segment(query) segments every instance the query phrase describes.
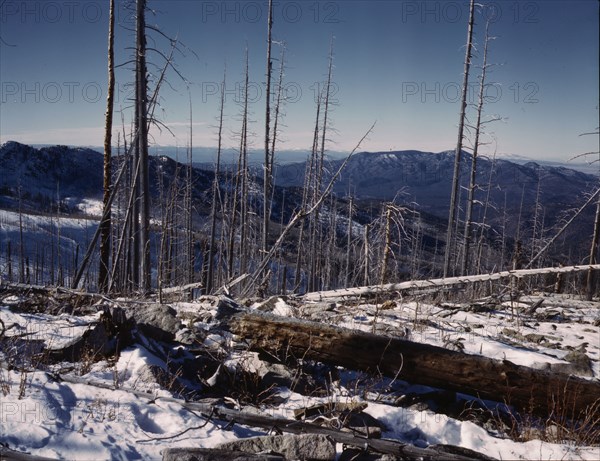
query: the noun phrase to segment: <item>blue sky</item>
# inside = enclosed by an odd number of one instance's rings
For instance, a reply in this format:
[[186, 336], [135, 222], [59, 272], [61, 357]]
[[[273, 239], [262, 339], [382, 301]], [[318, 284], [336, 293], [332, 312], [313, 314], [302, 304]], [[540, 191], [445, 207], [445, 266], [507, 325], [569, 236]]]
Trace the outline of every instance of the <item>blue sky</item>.
[[[362, 147], [364, 151], [414, 149], [437, 151], [455, 148], [468, 13], [468, 1], [342, 0], [275, 1], [273, 38], [286, 44], [285, 88], [289, 100], [285, 106], [280, 149], [307, 149], [311, 144], [315, 113], [315, 94], [326, 79], [329, 44], [334, 37], [334, 100], [329, 150], [350, 150], [375, 120], [377, 127]], [[490, 72], [486, 116], [501, 116], [503, 120], [489, 124], [485, 153], [514, 154], [540, 159], [565, 161], [578, 154], [598, 149], [598, 136], [579, 136], [598, 127], [599, 72], [598, 67], [598, 0], [546, 0], [542, 1], [491, 1], [478, 10], [475, 37], [479, 53], [473, 64], [479, 64], [486, 19], [490, 19], [491, 34], [497, 38], [490, 43], [489, 61], [496, 64]], [[26, 143], [56, 143], [101, 146], [106, 96], [106, 35], [108, 19], [108, 0], [0, 0], [0, 141], [15, 140]], [[180, 40], [183, 53], [176, 54], [176, 66], [187, 82], [170, 72], [157, 114], [175, 135], [153, 130], [154, 145], [187, 145], [190, 89], [194, 116], [194, 146], [216, 145], [215, 126], [219, 103], [217, 88], [227, 67], [226, 145], [237, 146], [236, 134], [240, 126], [240, 104], [246, 45], [250, 56], [252, 143], [256, 149], [262, 146], [267, 1], [148, 0], [153, 11], [147, 21]], [[125, 64], [131, 57], [133, 21], [126, 0], [118, 0], [117, 61]], [[116, 110], [122, 109], [126, 126], [131, 120], [128, 97], [133, 74], [127, 63], [117, 71], [119, 93]], [[166, 52], [169, 44], [155, 33], [149, 44]], [[476, 103], [478, 67], [472, 73], [472, 102]], [[149, 60], [162, 65], [156, 53]], [[272, 50], [277, 57], [281, 48], [277, 45]]]

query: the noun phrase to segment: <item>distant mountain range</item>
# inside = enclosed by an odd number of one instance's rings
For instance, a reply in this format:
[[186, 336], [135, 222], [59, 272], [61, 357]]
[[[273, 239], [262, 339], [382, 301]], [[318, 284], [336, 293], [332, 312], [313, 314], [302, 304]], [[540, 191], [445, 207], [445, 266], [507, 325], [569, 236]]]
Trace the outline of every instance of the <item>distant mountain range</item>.
[[[487, 224], [505, 229], [507, 235], [518, 236], [527, 242], [537, 217], [537, 232], [544, 230], [544, 235], [552, 235], [553, 229], [561, 223], [567, 213], [585, 202], [585, 195], [598, 187], [598, 177], [568, 168], [532, 162], [522, 164], [500, 159], [493, 161], [487, 158], [479, 158], [476, 179], [477, 188], [475, 196], [477, 204], [474, 210], [474, 220], [481, 222], [489, 187], [489, 205], [487, 209]], [[410, 151], [359, 153], [351, 157], [333, 189], [338, 196], [353, 196], [360, 199], [381, 200], [413, 205], [418, 209], [443, 219], [448, 216], [455, 153], [451, 150], [437, 153]], [[562, 238], [574, 248], [586, 248], [592, 228], [593, 207], [589, 207]], [[306, 162], [278, 166], [276, 183], [281, 186], [302, 186], [306, 169]], [[461, 169], [461, 206], [464, 211], [472, 155], [463, 151]], [[343, 160], [327, 161], [324, 181], [328, 181], [341, 165]]]
[[[478, 166], [475, 219], [480, 221], [490, 185], [487, 223], [506, 230], [506, 234], [514, 236], [518, 233], [526, 240], [532, 229], [537, 204], [538, 229], [542, 227], [549, 236], [553, 227], [559, 224], [567, 211], [580, 206], [586, 200], [584, 195], [598, 186], [598, 177], [561, 166], [553, 166], [532, 162], [521, 164], [501, 159], [494, 162], [486, 158], [479, 158]], [[447, 217], [454, 158], [454, 151], [436, 153], [415, 151], [392, 152], [358, 153], [352, 157], [333, 189], [340, 198], [352, 196], [373, 208], [373, 202], [392, 201], [411, 206], [442, 221]], [[17, 209], [19, 197], [31, 209], [42, 209], [58, 197], [66, 201], [75, 208], [86, 199], [100, 199], [102, 192], [102, 154], [91, 149], [60, 146], [36, 148], [15, 142], [8, 142], [0, 146], [0, 208]], [[303, 186], [306, 162], [278, 164], [276, 171], [276, 189], [273, 217], [277, 222], [288, 217], [299, 202], [298, 187]], [[210, 186], [215, 175], [206, 167], [193, 169], [194, 193], [199, 213], [206, 215], [210, 207]], [[172, 158], [153, 156], [149, 162], [153, 196], [159, 197], [158, 171], [163, 172], [164, 188], [168, 186], [180, 169]], [[565, 245], [584, 248], [591, 232], [593, 210], [591, 206], [566, 235]], [[471, 161], [470, 153], [462, 156], [462, 182], [461, 195], [464, 206], [465, 188]], [[324, 180], [328, 181], [344, 160], [327, 160]]]
[[[526, 156], [515, 154], [501, 154], [497, 158], [519, 164], [524, 164], [532, 162], [549, 167], [563, 167], [589, 174], [596, 175], [600, 172], [597, 157], [585, 159], [580, 158], [567, 161], [533, 159]], [[216, 156], [216, 147], [194, 146], [192, 150], [192, 162], [201, 169], [213, 169]], [[285, 165], [291, 163], [301, 163], [309, 157], [309, 151], [305, 149], [277, 149], [275, 163], [279, 165]], [[160, 156], [164, 155], [181, 162], [187, 161], [187, 148], [179, 146], [152, 146], [150, 150], [150, 156]], [[239, 153], [237, 149], [231, 148], [225, 148], [222, 152], [222, 164], [233, 165], [237, 163]], [[264, 161], [264, 149], [250, 149], [249, 154], [249, 164], [259, 168]], [[327, 150], [326, 157], [331, 160], [344, 159], [350, 153], [345, 151], [335, 151]], [[91, 146], [70, 147], [74, 149], [90, 150], [103, 153], [103, 146]], [[31, 144], [30, 146], [39, 149], [56, 146], [45, 144]], [[392, 153], [401, 151], [380, 152], [383, 153]]]
[[[442, 216], [447, 214], [455, 154], [451, 151], [436, 153], [416, 151], [400, 151], [394, 152], [358, 153], [350, 159], [334, 188], [335, 193], [342, 196], [352, 195], [359, 198], [368, 198], [390, 201], [396, 199], [402, 202], [415, 202], [420, 208]], [[580, 194], [598, 183], [597, 177], [564, 167], [549, 166], [533, 162], [522, 164], [500, 159], [494, 162], [486, 158], [478, 158], [476, 183], [480, 187], [476, 197], [481, 200], [486, 194], [484, 190], [491, 182], [491, 201], [500, 207], [505, 201], [511, 210], [522, 201], [525, 208], [535, 203], [539, 184], [540, 193], [539, 200], [545, 206], [549, 205], [567, 207], [573, 205]], [[278, 166], [276, 184], [283, 186], [303, 186], [306, 162]], [[472, 157], [469, 153], [462, 152], [462, 185], [466, 185]], [[344, 160], [328, 161], [325, 176], [326, 182], [340, 166]]]
[[[0, 207], [17, 209], [19, 198], [28, 210], [47, 211], [50, 204], [59, 201], [65, 206], [69, 206], [75, 209], [87, 199], [101, 200], [103, 191], [103, 154], [92, 149], [62, 146], [52, 146], [37, 148], [11, 141], [0, 146]], [[155, 198], [160, 194], [158, 176], [159, 169], [164, 180], [162, 187], [167, 189], [177, 174], [183, 177], [183, 168], [178, 168], [179, 163], [168, 157], [153, 156], [149, 162], [151, 182], [151, 193]], [[212, 172], [194, 168], [193, 174], [194, 194], [200, 200], [212, 183], [214, 176]]]

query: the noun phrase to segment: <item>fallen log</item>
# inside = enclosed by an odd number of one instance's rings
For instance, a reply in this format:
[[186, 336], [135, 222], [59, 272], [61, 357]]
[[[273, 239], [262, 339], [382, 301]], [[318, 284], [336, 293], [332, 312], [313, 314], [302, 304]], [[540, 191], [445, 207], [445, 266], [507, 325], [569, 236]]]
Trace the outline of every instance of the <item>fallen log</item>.
[[59, 461], [55, 458], [50, 458], [33, 455], [29, 453], [15, 451], [5, 447], [0, 446], [0, 461]]
[[162, 461], [251, 461], [286, 461], [282, 456], [269, 454], [253, 454], [236, 451], [215, 449], [199, 448], [168, 448], [163, 451]]
[[167, 294], [178, 293], [204, 287], [202, 282], [195, 282], [197, 283], [192, 283], [181, 286], [170, 287], [164, 288], [163, 287], [162, 292]]
[[223, 421], [268, 429], [272, 431], [299, 434], [307, 433], [325, 435], [340, 443], [362, 448], [367, 448], [380, 453], [394, 455], [403, 459], [429, 461], [443, 459], [447, 461], [489, 460], [495, 459], [472, 450], [450, 445], [432, 445], [426, 448], [417, 447], [411, 444], [389, 439], [378, 439], [370, 438], [311, 423], [300, 421], [219, 407], [206, 408], [203, 404], [198, 405], [193, 402], [186, 402], [182, 404], [185, 408], [202, 412], [206, 416]]
[[[214, 399], [207, 399], [203, 401], [187, 401], [170, 397], [164, 397], [131, 389], [116, 388], [112, 385], [69, 375], [55, 375], [49, 374], [53, 379], [77, 384], [84, 384], [101, 388], [129, 392], [139, 397], [149, 399], [151, 403], [162, 401], [176, 403], [187, 409], [201, 413], [204, 417], [225, 422], [229, 426], [234, 423], [252, 427], [260, 427], [271, 431], [296, 434], [303, 434], [308, 433], [325, 435], [340, 443], [365, 449], [370, 449], [380, 453], [395, 455], [402, 459], [428, 461], [443, 459], [447, 461], [462, 461], [475, 460], [492, 461], [496, 459], [475, 451], [451, 445], [440, 444], [422, 448], [411, 444], [389, 439], [371, 438], [304, 421], [262, 414], [254, 412], [227, 408], [221, 405]], [[152, 437], [145, 441], [153, 441]]]
[[[492, 461], [496, 459], [475, 451], [457, 446], [440, 444], [423, 448], [389, 439], [375, 439], [349, 433], [311, 423], [232, 410], [218, 408], [214, 416], [219, 419], [242, 424], [253, 427], [267, 428], [271, 430], [297, 434], [307, 433], [324, 435], [330, 437], [338, 443], [375, 451], [380, 453], [392, 455], [408, 460], [434, 461], [442, 459], [446, 461], [464, 461], [473, 460]], [[194, 407], [193, 403], [189, 406]]]
[[600, 381], [535, 369], [515, 364], [509, 361], [462, 353], [431, 345], [367, 333], [310, 321], [286, 318], [244, 311], [232, 315], [223, 321], [223, 327], [235, 334], [248, 340], [250, 349], [256, 351], [265, 351], [284, 360], [291, 358], [309, 359], [389, 377], [395, 377], [410, 382], [469, 394], [479, 398], [502, 402], [524, 411], [546, 416], [560, 410], [577, 418], [600, 406]]
[[426, 280], [416, 280], [404, 282], [360, 287], [326, 291], [306, 293], [302, 299], [309, 301], [321, 301], [327, 299], [350, 297], [370, 296], [388, 292], [433, 288], [497, 280], [510, 277], [520, 278], [528, 276], [557, 273], [561, 273], [578, 272], [592, 270], [600, 270], [600, 264], [588, 265], [531, 269], [512, 270], [489, 274], [473, 275]]

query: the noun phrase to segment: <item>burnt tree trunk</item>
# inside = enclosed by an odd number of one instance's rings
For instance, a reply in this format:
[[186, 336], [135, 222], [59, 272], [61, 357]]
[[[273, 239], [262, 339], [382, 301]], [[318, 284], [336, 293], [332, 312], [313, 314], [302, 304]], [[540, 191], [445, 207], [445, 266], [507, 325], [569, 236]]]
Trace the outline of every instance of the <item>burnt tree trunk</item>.
[[472, 54], [472, 41], [474, 25], [474, 21], [475, 1], [471, 0], [470, 5], [469, 23], [464, 67], [461, 106], [459, 122], [458, 138], [455, 156], [448, 222], [444, 260], [444, 267], [443, 274], [444, 278], [449, 276], [453, 258], [454, 242], [457, 236], [453, 235], [457, 212], [460, 177], [460, 167], [464, 133], [465, 116], [467, 105], [467, 99], [469, 76], [469, 72]]
[[139, 228], [139, 234], [134, 232], [137, 242], [135, 251], [137, 256], [134, 262], [134, 273], [139, 269], [135, 282], [143, 292], [147, 292], [151, 289], [150, 248], [150, 210], [148, 140], [148, 105], [147, 82], [146, 51], [146, 27], [145, 16], [146, 0], [137, 0], [136, 5], [136, 58], [135, 62], [136, 94], [135, 102], [136, 108], [136, 126], [138, 134], [137, 141], [137, 159], [139, 163], [139, 209], [135, 221]]
[[558, 406], [569, 409], [575, 417], [581, 415], [600, 401], [600, 382], [518, 365], [506, 360], [498, 360], [454, 351], [431, 345], [377, 335], [313, 322], [253, 313], [241, 312], [233, 315], [226, 320], [227, 328], [235, 334], [248, 339], [252, 350], [268, 352], [281, 358], [295, 357], [315, 360], [348, 368], [401, 379], [410, 382], [467, 393], [480, 398], [503, 402], [525, 411], [543, 415], [550, 415]]
[[103, 179], [103, 203], [105, 219], [100, 222], [101, 232], [100, 255], [99, 275], [98, 288], [100, 292], [107, 292], [108, 285], [111, 247], [111, 235], [112, 227], [110, 209], [111, 181], [112, 169], [111, 163], [112, 151], [111, 145], [112, 141], [113, 112], [114, 100], [115, 77], [114, 70], [114, 30], [115, 26], [114, 5], [114, 0], [110, 0], [109, 26], [108, 41], [108, 78], [107, 105], [105, 117], [104, 150]]

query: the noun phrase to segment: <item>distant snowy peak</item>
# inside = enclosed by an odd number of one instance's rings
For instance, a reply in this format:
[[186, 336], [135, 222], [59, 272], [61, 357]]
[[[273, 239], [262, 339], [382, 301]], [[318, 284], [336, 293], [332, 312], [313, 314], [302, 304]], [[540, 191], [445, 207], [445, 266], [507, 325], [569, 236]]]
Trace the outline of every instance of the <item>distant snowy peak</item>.
[[20, 187], [32, 195], [56, 196], [58, 189], [63, 196], [78, 193], [91, 194], [102, 193], [102, 154], [89, 149], [64, 146], [58, 146], [44, 147], [39, 149], [13, 141], [9, 141], [0, 146], [0, 187], [10, 190], [14, 190]]
[[[334, 187], [334, 191], [341, 196], [350, 194], [359, 199], [392, 200], [401, 195], [408, 201], [419, 203], [420, 208], [441, 217], [447, 216], [449, 200], [454, 167], [455, 151], [449, 150], [436, 153], [411, 150], [399, 151], [361, 152], [351, 157]], [[479, 186], [477, 194], [481, 195], [488, 183], [492, 184], [490, 199], [497, 205], [506, 203], [508, 207], [519, 207], [522, 197], [527, 206], [535, 201], [538, 182], [542, 184], [540, 198], [552, 213], [577, 203], [577, 197], [597, 184], [597, 177], [562, 166], [554, 166], [531, 160], [525, 163], [518, 163], [503, 159], [493, 160], [486, 156], [479, 156], [476, 181]], [[277, 184], [283, 186], [303, 186], [306, 167], [303, 163], [281, 166], [277, 172]], [[465, 188], [473, 153], [461, 151], [461, 183]], [[328, 163], [325, 175], [330, 178], [341, 165], [343, 160]]]
[[[0, 146], [0, 208], [17, 209], [21, 202], [26, 210], [45, 211], [56, 209], [56, 202], [60, 201], [65, 210], [77, 209], [94, 214], [94, 209], [103, 193], [103, 154], [92, 149], [83, 147], [71, 147], [62, 145], [34, 147], [13, 141], [8, 141]], [[182, 165], [169, 157], [161, 156], [151, 156], [149, 162], [150, 192], [153, 197], [159, 197], [161, 187], [167, 188], [178, 178], [182, 178], [185, 170]], [[192, 174], [193, 190], [194, 196], [199, 198], [209, 189], [213, 179], [212, 173], [194, 169]], [[118, 161], [114, 161], [112, 170], [116, 172]], [[206, 200], [200, 200], [200, 207], [204, 206]]]

